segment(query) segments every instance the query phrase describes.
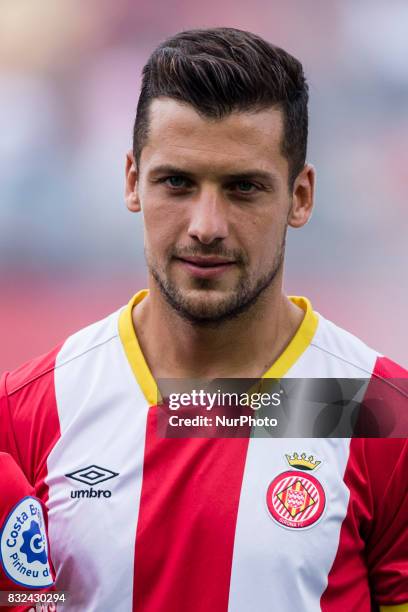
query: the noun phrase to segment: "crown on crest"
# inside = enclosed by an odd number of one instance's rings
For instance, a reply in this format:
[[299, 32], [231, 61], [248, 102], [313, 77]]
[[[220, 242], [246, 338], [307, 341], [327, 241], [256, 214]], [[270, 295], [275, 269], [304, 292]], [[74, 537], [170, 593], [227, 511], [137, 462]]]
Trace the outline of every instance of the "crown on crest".
[[314, 470], [317, 466], [321, 464], [321, 461], [315, 461], [313, 455], [306, 457], [306, 453], [302, 453], [299, 457], [298, 453], [294, 452], [292, 456], [286, 454], [285, 456], [290, 466], [294, 467], [301, 470]]

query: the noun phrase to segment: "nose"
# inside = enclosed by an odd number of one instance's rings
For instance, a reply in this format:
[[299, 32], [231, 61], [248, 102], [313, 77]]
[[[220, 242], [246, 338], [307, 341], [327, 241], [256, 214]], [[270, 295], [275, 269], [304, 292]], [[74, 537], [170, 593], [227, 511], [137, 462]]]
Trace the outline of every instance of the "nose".
[[203, 190], [198, 199], [191, 203], [191, 211], [188, 235], [204, 244], [210, 244], [217, 240], [224, 239], [228, 236], [227, 207], [228, 205], [222, 198], [220, 194], [214, 191], [207, 191]]

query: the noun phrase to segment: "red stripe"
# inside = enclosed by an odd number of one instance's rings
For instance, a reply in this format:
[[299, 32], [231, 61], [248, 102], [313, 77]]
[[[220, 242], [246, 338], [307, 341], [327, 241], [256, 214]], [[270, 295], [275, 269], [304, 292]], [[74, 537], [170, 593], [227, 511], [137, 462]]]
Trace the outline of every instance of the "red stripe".
[[234, 540], [239, 500], [248, 444], [248, 439], [159, 439], [156, 434], [157, 428], [157, 410], [154, 406], [149, 412], [147, 423], [143, 480], [135, 549], [134, 594], [134, 612], [192, 612], [227, 612]]
[[359, 612], [370, 612], [371, 608], [367, 569], [364, 556], [365, 546], [363, 531], [365, 526], [369, 525], [372, 514], [372, 504], [370, 488], [366, 478], [362, 447], [363, 439], [352, 439], [350, 446], [350, 453], [344, 476], [344, 481], [350, 492], [349, 502], [346, 516], [341, 526], [339, 542], [336, 556], [328, 577], [328, 585], [321, 598], [321, 612], [341, 612], [345, 610], [359, 610]]

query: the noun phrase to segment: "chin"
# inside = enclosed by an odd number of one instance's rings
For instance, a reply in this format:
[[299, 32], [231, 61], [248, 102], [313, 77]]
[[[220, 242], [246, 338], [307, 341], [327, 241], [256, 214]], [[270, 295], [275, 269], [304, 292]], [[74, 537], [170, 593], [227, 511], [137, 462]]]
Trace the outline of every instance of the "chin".
[[155, 280], [160, 291], [170, 307], [180, 316], [194, 325], [201, 326], [216, 326], [235, 318], [247, 310], [255, 303], [267, 284], [259, 283], [259, 287], [252, 291], [241, 282], [228, 287], [220, 283], [217, 285], [213, 280], [203, 279], [194, 282], [193, 287], [189, 282], [187, 286], [183, 283], [177, 283], [175, 279], [163, 278], [158, 274], [156, 269], [151, 268], [152, 275]]
[[201, 290], [180, 291], [181, 300], [180, 301], [185, 309], [198, 316], [207, 317], [216, 316], [221, 311], [228, 310], [229, 305], [234, 299], [234, 292], [230, 292], [211, 290]]
[[201, 326], [212, 327], [217, 326], [233, 318], [238, 314], [236, 307], [236, 296], [234, 291], [229, 292], [194, 290], [188, 291], [180, 291], [177, 300], [172, 301], [171, 305], [178, 313], [181, 317], [197, 326]]

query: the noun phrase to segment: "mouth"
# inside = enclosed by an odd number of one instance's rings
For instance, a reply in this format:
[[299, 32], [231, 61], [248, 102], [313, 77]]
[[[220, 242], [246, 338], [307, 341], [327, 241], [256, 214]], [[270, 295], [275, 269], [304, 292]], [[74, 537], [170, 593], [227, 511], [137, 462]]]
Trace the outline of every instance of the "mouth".
[[214, 256], [201, 257], [199, 256], [190, 256], [192, 257], [178, 258], [175, 260], [187, 271], [193, 276], [197, 278], [210, 278], [220, 276], [231, 269], [236, 265], [235, 261], [220, 257]]

